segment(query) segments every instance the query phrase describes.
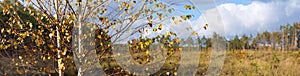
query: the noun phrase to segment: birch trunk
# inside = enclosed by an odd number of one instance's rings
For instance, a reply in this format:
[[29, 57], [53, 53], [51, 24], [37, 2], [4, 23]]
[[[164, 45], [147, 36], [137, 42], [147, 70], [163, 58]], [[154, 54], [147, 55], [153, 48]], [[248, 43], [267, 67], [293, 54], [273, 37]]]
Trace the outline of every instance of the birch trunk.
[[57, 51], [58, 61], [57, 62], [58, 66], [58, 70], [59, 76], [62, 76], [63, 72], [62, 71], [63, 65], [61, 57], [61, 53], [60, 55], [61, 51], [59, 48], [60, 48], [60, 34], [58, 30], [59, 29], [57, 25], [56, 27], [56, 31], [57, 35], [56, 33], [57, 38], [56, 36], [57, 40], [56, 38], [57, 42], [57, 46], [58, 50]]

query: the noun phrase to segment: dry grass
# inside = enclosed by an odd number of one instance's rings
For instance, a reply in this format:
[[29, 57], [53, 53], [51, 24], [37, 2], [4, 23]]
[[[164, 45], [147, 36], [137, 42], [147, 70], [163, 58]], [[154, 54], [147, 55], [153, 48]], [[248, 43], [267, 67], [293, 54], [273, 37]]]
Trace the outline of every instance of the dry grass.
[[[249, 50], [243, 51], [237, 50], [239, 51], [226, 51], [226, 54], [224, 62], [222, 69], [220, 73], [221, 76], [274, 76], [295, 76], [300, 75], [300, 72], [297, 71], [300, 70], [300, 52], [296, 51], [265, 51], [261, 50], [257, 51]], [[187, 71], [190, 66], [188, 65], [198, 64], [197, 76], [200, 75], [205, 75], [209, 66], [211, 55], [211, 51], [191, 51], [183, 54], [187, 54], [185, 55], [184, 55], [192, 58], [199, 57], [197, 53], [201, 52], [200, 53], [199, 63], [192, 59], [184, 60], [182, 61], [185, 63], [180, 63], [180, 57], [181, 53], [180, 52], [176, 53], [171, 57], [169, 58], [161, 69], [161, 70], [154, 74], [155, 75], [165, 75], [166, 72], [168, 72], [172, 75], [176, 72], [175, 67], [178, 71], [178, 68], [179, 64], [183, 64], [187, 65]], [[171, 63], [173, 64], [168, 64]]]
[[[288, 76], [295, 76], [300, 75], [300, 72], [297, 71], [300, 70], [300, 53], [298, 52], [278, 51], [256, 51], [248, 50], [246, 51], [227, 51], [223, 67], [221, 72], [220, 75], [225, 76], [223, 75], [233, 76], [231, 75], [238, 76], [242, 76], [240, 75], [247, 76], [283, 76], [281, 75]], [[199, 65], [198, 74], [203, 75], [205, 74], [209, 63], [210, 58], [209, 57], [209, 52], [201, 52], [201, 56]]]
[[[300, 70], [300, 52], [296, 51], [266, 51], [262, 50], [256, 51], [251, 50], [241, 51], [237, 50], [239, 51], [226, 51], [226, 54], [224, 62], [222, 69], [220, 73], [221, 76], [267, 76], [295, 76], [300, 75], [300, 72], [297, 71]], [[211, 51], [206, 51], [202, 50], [204, 51], [189, 51], [183, 56], [189, 56], [187, 57], [194, 58], [199, 57], [198, 55], [200, 54], [199, 62], [196, 61], [192, 59], [183, 60], [184, 63], [180, 63], [181, 53], [179, 52], [175, 53], [172, 57], [168, 58], [164, 65], [157, 73], [153, 74], [154, 75], [166, 75], [167, 71], [170, 75], [174, 75], [174, 73], [178, 70], [178, 66], [181, 64], [185, 64], [188, 70], [189, 67], [194, 67], [190, 65], [197, 64], [198, 64], [197, 76], [201, 75], [205, 75], [209, 66], [211, 55]], [[114, 69], [118, 67], [118, 63], [114, 61], [106, 61], [102, 62], [102, 69], [107, 69], [106, 73], [111, 74], [116, 73], [113, 71], [119, 71], [119, 69]], [[76, 74], [74, 70], [67, 70], [70, 71], [65, 73], [72, 73]], [[122, 75], [127, 74], [129, 73], [120, 73]], [[3, 64], [5, 63], [0, 63]]]

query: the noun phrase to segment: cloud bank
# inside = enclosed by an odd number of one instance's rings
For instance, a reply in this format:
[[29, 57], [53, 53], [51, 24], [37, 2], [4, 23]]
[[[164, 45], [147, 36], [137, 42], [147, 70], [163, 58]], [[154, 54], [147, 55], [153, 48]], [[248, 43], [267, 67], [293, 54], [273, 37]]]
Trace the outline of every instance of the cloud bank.
[[[235, 35], [248, 34], [256, 34], [257, 32], [270, 31], [280, 31], [279, 27], [280, 25], [284, 25], [288, 23], [292, 23], [300, 21], [300, 1], [298, 0], [293, 0], [267, 1], [260, 1], [258, 0], [254, 1], [250, 2], [252, 3], [246, 5], [233, 3], [228, 3], [222, 4], [214, 8], [206, 10], [207, 11], [202, 12], [201, 18], [200, 16], [197, 20], [192, 22], [193, 25], [200, 34], [202, 33], [205, 35], [213, 34], [211, 32], [223, 33], [226, 37], [227, 36], [231, 37]], [[201, 27], [204, 23], [202, 22], [206, 22], [211, 25], [208, 31], [198, 30], [197, 28]], [[217, 18], [222, 18], [220, 19]]]

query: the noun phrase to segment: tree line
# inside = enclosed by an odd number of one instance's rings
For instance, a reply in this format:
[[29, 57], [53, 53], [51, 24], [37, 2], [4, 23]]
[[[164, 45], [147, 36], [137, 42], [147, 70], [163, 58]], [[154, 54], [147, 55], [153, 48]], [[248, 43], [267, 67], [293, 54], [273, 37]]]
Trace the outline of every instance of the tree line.
[[[241, 36], [235, 35], [233, 39], [228, 39], [222, 38], [225, 39], [227, 48], [229, 50], [274, 50], [291, 51], [298, 50], [298, 49], [300, 46], [299, 42], [300, 34], [300, 23], [294, 23], [293, 25], [289, 24], [283, 25], [280, 26], [280, 30], [278, 31], [271, 32], [267, 31], [261, 32], [263, 33], [258, 33], [254, 35], [252, 34], [246, 35], [248, 34], [244, 34]], [[211, 48], [212, 46], [211, 47], [212, 44], [211, 39], [215, 37], [216, 36], [214, 36], [211, 38], [210, 38], [203, 36], [202, 37], [198, 36], [199, 37], [190, 37], [186, 39], [181, 39], [183, 45], [190, 46], [192, 46], [200, 48]], [[215, 33], [213, 34], [219, 36], [218, 34]]]

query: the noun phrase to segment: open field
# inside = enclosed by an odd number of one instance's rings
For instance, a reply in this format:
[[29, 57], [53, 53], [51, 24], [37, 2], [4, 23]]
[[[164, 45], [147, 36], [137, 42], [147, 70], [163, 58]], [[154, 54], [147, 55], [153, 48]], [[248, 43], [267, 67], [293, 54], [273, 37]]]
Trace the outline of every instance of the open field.
[[[259, 51], [255, 51], [249, 50], [243, 51], [237, 50], [239, 51], [227, 51], [226, 54], [224, 62], [223, 67], [220, 73], [221, 76], [242, 76], [240, 75], [247, 76], [266, 76], [264, 75], [271, 76], [276, 76], [280, 75], [295, 76], [300, 75], [300, 72], [297, 71], [300, 70], [300, 52], [296, 51], [265, 51], [261, 50]], [[210, 59], [211, 55], [211, 51], [194, 51], [192, 52], [184, 53], [189, 55], [186, 55], [193, 58], [200, 52], [200, 59], [198, 63], [194, 60], [183, 60], [184, 63], [180, 63], [188, 66], [185, 67], [189, 67], [189, 65], [198, 64], [200, 64], [198, 66], [197, 75], [205, 75], [209, 66]], [[176, 52], [173, 56], [168, 58], [163, 66], [159, 71], [152, 75], [168, 75], [166, 74], [173, 75], [178, 73], [176, 72], [175, 72], [178, 68], [180, 60], [180, 52]], [[113, 73], [117, 73], [116, 75], [125, 74], [133, 74], [126, 72], [122, 73], [118, 73], [118, 71], [122, 68], [119, 68], [118, 63], [112, 60], [101, 62], [102, 68], [106, 69], [105, 71], [107, 74], [114, 75]], [[67, 69], [65, 72], [66, 75], [76, 75], [76, 71], [74, 71], [75, 67], [74, 69]], [[1, 66], [7, 63], [1, 62]], [[46, 74], [44, 73], [38, 73], [41, 74]], [[11, 74], [15, 74], [17, 73], [13, 73]]]
[[[296, 51], [270, 51], [258, 50], [260, 51], [247, 50], [245, 51], [237, 50], [235, 51], [227, 51], [226, 54], [224, 62], [223, 67], [220, 73], [221, 76], [233, 76], [231, 75], [238, 76], [242, 76], [240, 75], [247, 76], [266, 76], [264, 75], [271, 76], [279, 76], [277, 75], [283, 76], [281, 75], [293, 76], [300, 75], [300, 72], [297, 71], [300, 70], [300, 52]], [[199, 64], [198, 66], [198, 70], [197, 75], [205, 75], [209, 66], [211, 54], [211, 51], [196, 51], [192, 52], [184, 53], [189, 55], [184, 55], [192, 58], [199, 57], [195, 55], [200, 52], [200, 58], [199, 62], [195, 62], [195, 60], [184, 60], [182, 61], [186, 63], [180, 63], [186, 65]], [[178, 68], [179, 60], [180, 53], [176, 53], [171, 57], [169, 58], [159, 72], [158, 72], [154, 75], [166, 75], [167, 71], [169, 74], [174, 75], [175, 68]], [[173, 64], [168, 64], [171, 63]]]
[[[236, 52], [231, 51], [227, 51], [224, 64], [222, 71], [220, 75], [233, 75], [237, 76], [244, 75], [248, 76], [259, 75], [266, 75], [270, 76], [286, 75], [291, 76], [300, 75], [300, 74], [299, 72], [297, 72], [300, 68], [300, 56], [299, 52], [295, 52], [277, 51], [234, 51]], [[199, 72], [204, 71], [205, 71], [205, 67], [201, 67], [201, 66], [199, 68]], [[204, 60], [208, 58], [200, 58], [205, 61], [199, 61], [202, 62], [206, 62], [206, 60]], [[206, 64], [208, 63], [200, 63], [200, 65], [207, 65]], [[206, 53], [201, 53], [204, 54], [208, 54]]]
[[300, 73], [298, 72], [297, 72], [300, 68], [300, 56], [299, 52], [295, 52], [277, 51], [238, 51], [236, 52], [228, 51], [226, 57], [225, 62], [221, 75], [244, 75], [249, 76], [258, 75], [279, 76], [277, 75], [284, 76], [282, 75], [289, 76], [293, 76], [300, 75]]

